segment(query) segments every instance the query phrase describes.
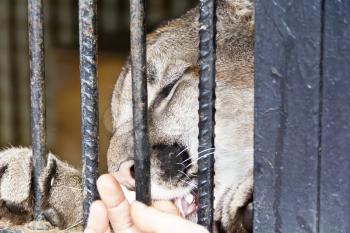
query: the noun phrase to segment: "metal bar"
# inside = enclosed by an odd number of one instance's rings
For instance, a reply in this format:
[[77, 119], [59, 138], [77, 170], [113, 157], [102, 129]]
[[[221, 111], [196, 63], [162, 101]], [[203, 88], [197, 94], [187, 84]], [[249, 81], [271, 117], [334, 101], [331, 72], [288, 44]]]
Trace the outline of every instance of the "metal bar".
[[83, 215], [84, 227], [86, 226], [90, 205], [97, 197], [97, 191], [96, 182], [98, 175], [98, 97], [97, 76], [97, 72], [96, 68], [97, 64], [97, 0], [79, 0], [79, 7], [80, 55], [80, 70], [81, 92], [81, 128], [82, 146], [83, 186], [83, 194], [84, 198], [83, 205]]
[[145, 26], [145, 4], [144, 0], [130, 0], [130, 9], [131, 51], [132, 81], [133, 120], [134, 134], [134, 150], [136, 189], [136, 199], [147, 204], [151, 204], [150, 179], [149, 143], [148, 138], [147, 109], [148, 105], [147, 100], [147, 88], [146, 65], [146, 49]]
[[33, 177], [34, 201], [34, 210], [35, 220], [42, 220], [43, 218], [41, 211], [42, 198], [39, 185], [39, 180], [42, 169], [45, 165], [46, 161], [46, 119], [45, 96], [45, 80], [44, 76], [45, 72], [44, 61], [44, 44], [43, 21], [43, 0], [28, 0], [28, 10], [29, 32], [29, 43], [30, 65], [30, 79], [31, 91], [32, 135], [33, 163], [34, 168]]
[[[199, 142], [198, 148], [198, 152], [214, 147], [215, 107], [215, 52], [216, 48], [215, 44], [216, 30], [215, 26], [216, 24], [216, 0], [200, 0], [200, 15], [199, 22], [200, 26], [199, 35], [200, 39], [199, 48], [200, 53], [199, 54], [200, 78], [199, 83], [199, 134], [198, 138]], [[198, 192], [199, 196], [198, 219], [198, 223], [206, 227], [210, 231], [212, 231], [213, 221], [213, 202], [214, 198], [213, 194], [214, 184], [214, 154], [210, 155], [207, 155], [200, 160], [198, 160]]]

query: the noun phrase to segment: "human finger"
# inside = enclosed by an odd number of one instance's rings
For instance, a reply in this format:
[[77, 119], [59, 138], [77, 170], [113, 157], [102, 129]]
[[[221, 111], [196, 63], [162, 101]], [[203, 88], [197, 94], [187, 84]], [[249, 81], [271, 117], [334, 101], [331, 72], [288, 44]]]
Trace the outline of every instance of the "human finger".
[[156, 208], [156, 209], [161, 211], [167, 213], [179, 216], [181, 216], [181, 215], [178, 209], [174, 204], [173, 202], [169, 201], [161, 200], [157, 200], [152, 203], [152, 207]]
[[97, 182], [97, 186], [101, 199], [106, 206], [109, 220], [115, 233], [140, 233], [133, 224], [131, 220], [130, 213], [130, 206], [123, 193], [121, 187], [117, 181], [113, 176], [109, 174], [105, 174], [100, 177]]
[[107, 209], [102, 201], [97, 201], [93, 202], [90, 208], [90, 211], [87, 226], [84, 232], [85, 233], [105, 233], [110, 232], [109, 229], [109, 222], [107, 213]]
[[149, 207], [139, 202], [135, 201], [131, 206], [131, 217], [136, 227], [145, 233], [208, 233], [208, 231], [203, 227], [177, 216], [163, 212], [151, 207]]

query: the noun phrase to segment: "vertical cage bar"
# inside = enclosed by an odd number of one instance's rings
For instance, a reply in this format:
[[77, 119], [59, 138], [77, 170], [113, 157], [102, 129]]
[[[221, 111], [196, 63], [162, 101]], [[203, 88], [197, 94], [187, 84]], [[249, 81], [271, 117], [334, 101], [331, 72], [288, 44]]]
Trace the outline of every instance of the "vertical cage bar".
[[147, 204], [151, 204], [150, 181], [150, 172], [149, 149], [148, 135], [147, 116], [147, 88], [146, 65], [146, 49], [145, 26], [145, 0], [130, 0], [130, 11], [131, 49], [132, 82], [133, 112], [134, 142], [134, 150], [136, 189], [136, 199]]
[[90, 205], [96, 199], [97, 195], [96, 181], [98, 174], [98, 99], [97, 76], [97, 0], [79, 0], [79, 7], [80, 55], [81, 109], [81, 132], [82, 144], [83, 188], [84, 201], [83, 202], [83, 216], [84, 226], [86, 226]]
[[44, 44], [43, 21], [43, 0], [28, 0], [28, 10], [29, 32], [29, 43], [30, 65], [30, 77], [31, 93], [32, 135], [33, 163], [34, 168], [33, 177], [34, 201], [34, 208], [35, 220], [42, 220], [43, 218], [41, 211], [42, 198], [39, 185], [39, 179], [42, 169], [45, 165], [46, 161], [46, 119], [45, 96], [45, 80], [44, 76], [45, 72], [44, 61]]
[[[200, 0], [200, 15], [199, 22], [200, 26], [199, 35], [200, 39], [199, 48], [199, 62], [200, 70], [199, 93], [199, 133], [198, 140], [199, 138], [198, 152], [209, 149], [214, 147], [215, 107], [215, 31], [215, 14], [216, 0]], [[212, 230], [213, 220], [213, 202], [214, 198], [213, 194], [214, 184], [214, 154], [208, 155], [198, 160], [198, 192], [199, 196], [198, 219], [198, 223], [206, 227], [210, 231]]]

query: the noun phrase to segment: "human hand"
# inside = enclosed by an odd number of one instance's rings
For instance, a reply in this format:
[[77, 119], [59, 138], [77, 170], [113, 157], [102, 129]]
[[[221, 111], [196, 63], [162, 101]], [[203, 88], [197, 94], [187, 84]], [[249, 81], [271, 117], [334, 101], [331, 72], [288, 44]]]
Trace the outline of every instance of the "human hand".
[[122, 191], [121, 187], [115, 178], [109, 174], [105, 174], [100, 177], [97, 182], [97, 185], [101, 200], [94, 202], [91, 206], [87, 227], [84, 233], [110, 233], [109, 223], [110, 223], [115, 233], [209, 233], [205, 228], [201, 226], [181, 218], [176, 207], [168, 202], [160, 203], [153, 207], [149, 207], [139, 202], [135, 201], [133, 203], [129, 204]]

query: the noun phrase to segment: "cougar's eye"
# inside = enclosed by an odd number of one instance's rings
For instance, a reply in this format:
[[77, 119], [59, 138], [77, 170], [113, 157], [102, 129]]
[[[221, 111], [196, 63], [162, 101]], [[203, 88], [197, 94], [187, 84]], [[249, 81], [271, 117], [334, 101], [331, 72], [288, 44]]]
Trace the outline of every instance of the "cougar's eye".
[[178, 83], [183, 77], [187, 72], [191, 71], [191, 66], [187, 65], [176, 65], [175, 67], [169, 68], [168, 69], [168, 70], [164, 76], [163, 80], [172, 80], [171, 82], [167, 84], [158, 92], [157, 96], [154, 101], [154, 106], [156, 106], [160, 104], [164, 100], [168, 98], [169, 100], [169, 95], [175, 91], [173, 91]]
[[172, 82], [168, 84], [164, 87], [162, 89], [159, 93], [159, 97], [160, 95], [163, 99], [167, 97], [170, 93], [173, 88], [179, 80], [179, 78], [172, 81]]

